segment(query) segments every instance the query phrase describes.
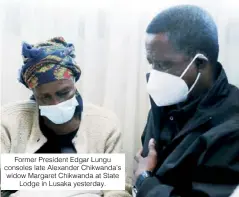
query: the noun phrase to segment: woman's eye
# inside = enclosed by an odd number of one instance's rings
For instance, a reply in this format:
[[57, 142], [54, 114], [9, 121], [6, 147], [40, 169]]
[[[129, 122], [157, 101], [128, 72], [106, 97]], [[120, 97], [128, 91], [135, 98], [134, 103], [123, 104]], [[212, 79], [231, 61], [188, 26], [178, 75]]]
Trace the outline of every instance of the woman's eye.
[[65, 96], [70, 92], [68, 91], [66, 92], [59, 93], [59, 96]]
[[49, 102], [51, 99], [51, 97], [49, 96], [44, 96], [39, 98], [38, 96], [38, 100], [40, 100], [43, 104], [44, 102], [44, 104]]
[[45, 100], [51, 99], [50, 98], [50, 96], [44, 96], [40, 99]]

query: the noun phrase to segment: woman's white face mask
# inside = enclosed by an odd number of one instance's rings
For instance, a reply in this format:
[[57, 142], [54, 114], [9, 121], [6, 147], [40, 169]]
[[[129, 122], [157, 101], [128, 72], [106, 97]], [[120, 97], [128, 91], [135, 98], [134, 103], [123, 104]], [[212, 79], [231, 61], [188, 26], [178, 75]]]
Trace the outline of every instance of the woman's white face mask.
[[72, 97], [72, 98], [66, 101], [60, 103], [56, 105], [40, 106], [39, 107], [40, 111], [40, 115], [46, 117], [54, 123], [57, 124], [63, 124], [69, 121], [73, 118], [75, 112], [76, 106], [78, 106], [79, 105], [77, 100], [75, 96]]
[[186, 83], [182, 78], [186, 73], [195, 60], [200, 57], [207, 60], [207, 58], [202, 54], [197, 54], [190, 63], [181, 75], [180, 77], [170, 74], [155, 70], [151, 70], [149, 79], [147, 85], [147, 90], [149, 94], [152, 98], [157, 106], [161, 107], [162, 106], [168, 106], [183, 102], [187, 99], [188, 95], [193, 89], [197, 83], [200, 77], [201, 73], [198, 73], [194, 83], [193, 84], [190, 89]]

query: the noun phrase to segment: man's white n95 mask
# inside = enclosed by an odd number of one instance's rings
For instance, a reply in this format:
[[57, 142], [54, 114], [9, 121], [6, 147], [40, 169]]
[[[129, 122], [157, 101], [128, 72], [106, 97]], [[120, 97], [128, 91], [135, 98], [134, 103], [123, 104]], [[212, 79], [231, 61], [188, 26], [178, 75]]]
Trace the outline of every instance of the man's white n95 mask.
[[190, 63], [181, 75], [180, 77], [174, 75], [159, 71], [155, 70], [151, 70], [149, 79], [147, 85], [147, 91], [152, 98], [156, 105], [160, 107], [163, 106], [168, 106], [183, 102], [187, 99], [188, 95], [193, 89], [197, 83], [200, 77], [201, 73], [198, 73], [194, 83], [193, 84], [190, 89], [186, 83], [182, 78], [186, 73], [190, 67], [197, 58], [208, 59], [202, 54], [197, 54]]

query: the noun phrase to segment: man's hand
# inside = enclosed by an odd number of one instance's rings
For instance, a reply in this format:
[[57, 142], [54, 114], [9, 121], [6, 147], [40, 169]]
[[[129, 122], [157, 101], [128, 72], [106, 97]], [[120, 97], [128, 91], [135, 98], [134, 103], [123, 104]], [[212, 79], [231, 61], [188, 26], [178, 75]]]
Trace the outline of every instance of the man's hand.
[[155, 168], [157, 164], [157, 153], [155, 149], [155, 140], [153, 139], [152, 138], [149, 142], [148, 146], [149, 150], [148, 156], [144, 158], [141, 155], [143, 149], [140, 150], [135, 157], [135, 160], [137, 163], [135, 167], [134, 174], [134, 182], [136, 181], [139, 175], [145, 171], [153, 171]]

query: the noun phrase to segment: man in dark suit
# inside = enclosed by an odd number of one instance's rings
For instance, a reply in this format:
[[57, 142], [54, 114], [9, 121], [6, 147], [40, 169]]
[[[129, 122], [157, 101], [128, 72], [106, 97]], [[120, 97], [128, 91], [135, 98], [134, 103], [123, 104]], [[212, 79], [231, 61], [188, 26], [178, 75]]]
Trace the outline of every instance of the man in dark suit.
[[219, 46], [217, 28], [211, 16], [204, 10], [196, 6], [186, 5], [181, 5], [164, 10], [153, 19], [147, 28], [146, 48], [148, 61], [152, 65], [152, 69], [147, 76], [147, 89], [150, 96], [151, 105], [146, 126], [141, 139], [143, 148], [135, 157], [137, 163], [134, 174], [135, 180], [134, 191], [138, 197], [228, 197], [233, 191], [239, 182], [239, 89], [228, 83], [226, 74], [222, 66], [218, 61]]

